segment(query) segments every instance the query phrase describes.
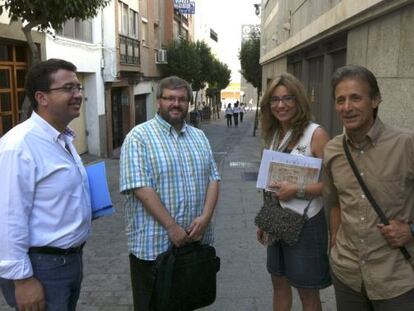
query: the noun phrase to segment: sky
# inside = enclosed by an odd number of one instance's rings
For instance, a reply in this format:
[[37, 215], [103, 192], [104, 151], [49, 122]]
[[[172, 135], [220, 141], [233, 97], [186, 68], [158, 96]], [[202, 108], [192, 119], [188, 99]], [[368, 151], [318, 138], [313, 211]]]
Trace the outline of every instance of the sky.
[[261, 3], [261, 0], [199, 0], [199, 5], [200, 13], [203, 14], [203, 18], [207, 18], [208, 22], [211, 24], [211, 28], [218, 33], [219, 58], [221, 61], [228, 65], [232, 72], [232, 82], [240, 83], [240, 62], [238, 58], [238, 54], [241, 44], [241, 25], [248, 24], [260, 24], [260, 18], [255, 15], [254, 3]]

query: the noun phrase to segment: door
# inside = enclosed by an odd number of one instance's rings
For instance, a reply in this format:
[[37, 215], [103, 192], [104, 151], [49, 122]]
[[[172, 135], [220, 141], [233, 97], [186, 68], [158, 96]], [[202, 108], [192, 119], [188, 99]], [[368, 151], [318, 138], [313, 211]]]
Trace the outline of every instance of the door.
[[[73, 129], [76, 135], [74, 142], [74, 145], [78, 153], [81, 154], [85, 153], [88, 151], [87, 144], [87, 137], [85, 110], [85, 98], [87, 98], [87, 95], [84, 91], [83, 98], [83, 99], [81, 107], [80, 116], [79, 117], [74, 119], [70, 122], [69, 127]], [[83, 75], [78, 73], [77, 76], [81, 84], [84, 85], [84, 77]]]
[[0, 66], [0, 135], [3, 135], [13, 127], [17, 122], [16, 118], [18, 118], [17, 113], [14, 113], [14, 98], [13, 86], [12, 66]]
[[123, 121], [122, 104], [122, 88], [112, 88], [112, 103], [111, 107], [112, 111], [112, 145], [113, 149], [119, 148], [122, 144], [123, 138], [123, 126], [122, 119]]
[[19, 115], [22, 113], [22, 106], [25, 95], [24, 88], [25, 81], [28, 65], [28, 54], [27, 47], [22, 45], [15, 45], [8, 42], [0, 42], [0, 137], [8, 131], [14, 126], [18, 124], [20, 119]]
[[[343, 132], [343, 126], [338, 116], [335, 109], [332, 109], [331, 120], [330, 133], [332, 137], [333, 137]], [[340, 67], [344, 66], [346, 63], [346, 52], [347, 51], [343, 50], [331, 54], [332, 60], [332, 73], [337, 69]], [[330, 100], [331, 107], [335, 107], [335, 102], [331, 95], [331, 102]]]
[[147, 120], [146, 113], [146, 95], [135, 95], [134, 99], [135, 105], [135, 123], [136, 125], [146, 121]]
[[309, 59], [309, 74], [307, 83], [308, 87], [308, 97], [310, 101], [311, 109], [312, 113], [315, 118], [317, 123], [321, 124], [321, 114], [322, 106], [321, 97], [323, 89], [322, 87], [323, 79], [323, 56], [319, 56], [321, 57], [317, 57]]

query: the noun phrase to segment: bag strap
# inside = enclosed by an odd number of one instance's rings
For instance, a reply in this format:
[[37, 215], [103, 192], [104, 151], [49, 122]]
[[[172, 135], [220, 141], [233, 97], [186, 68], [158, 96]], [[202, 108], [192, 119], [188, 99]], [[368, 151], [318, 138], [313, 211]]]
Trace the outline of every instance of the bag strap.
[[305, 219], [306, 221], [308, 218], [307, 213], [312, 201], [313, 201], [313, 198], [309, 200], [307, 205], [305, 209], [304, 208], [304, 212], [303, 216]]
[[[381, 221], [385, 225], [389, 225], [389, 222], [384, 213], [379, 206], [364, 182], [354, 161], [350, 152], [347, 144], [345, 134], [343, 137], [343, 146], [345, 153], [347, 159], [351, 167], [353, 172], [361, 187], [371, 205], [374, 209]], [[407, 249], [403, 245], [400, 249], [405, 259], [410, 260], [411, 256]]]

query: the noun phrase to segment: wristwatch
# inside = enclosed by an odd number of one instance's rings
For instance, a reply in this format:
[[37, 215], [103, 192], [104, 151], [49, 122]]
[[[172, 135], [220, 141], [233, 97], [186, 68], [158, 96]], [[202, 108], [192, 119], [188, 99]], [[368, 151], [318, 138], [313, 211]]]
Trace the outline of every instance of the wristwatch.
[[414, 238], [414, 223], [410, 223], [409, 225], [410, 225], [411, 234]]
[[296, 195], [297, 198], [305, 198], [306, 195], [305, 190], [305, 186], [304, 184], [300, 184], [299, 183], [298, 188]]

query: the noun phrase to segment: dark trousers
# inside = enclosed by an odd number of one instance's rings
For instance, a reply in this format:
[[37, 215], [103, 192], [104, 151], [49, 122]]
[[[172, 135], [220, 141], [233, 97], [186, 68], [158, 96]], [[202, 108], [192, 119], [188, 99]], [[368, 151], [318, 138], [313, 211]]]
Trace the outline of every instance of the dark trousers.
[[366, 311], [414, 311], [414, 289], [394, 298], [381, 300], [370, 300], [367, 296], [365, 288], [363, 287], [360, 292], [355, 291], [343, 283], [331, 272], [336, 297], [337, 311], [347, 311], [351, 310]]
[[243, 112], [240, 112], [240, 122], [242, 123], [243, 122], [243, 118], [244, 114]]
[[226, 114], [227, 123], [227, 127], [231, 127], [232, 125], [232, 115], [228, 114]]
[[235, 127], [238, 127], [238, 116], [239, 114], [238, 113], [234, 113], [233, 115]]
[[154, 283], [155, 277], [153, 270], [153, 266], [155, 265], [155, 261], [148, 261], [139, 259], [131, 254], [129, 255], [130, 267], [131, 281], [133, 297], [134, 311], [150, 311], [149, 307]]

